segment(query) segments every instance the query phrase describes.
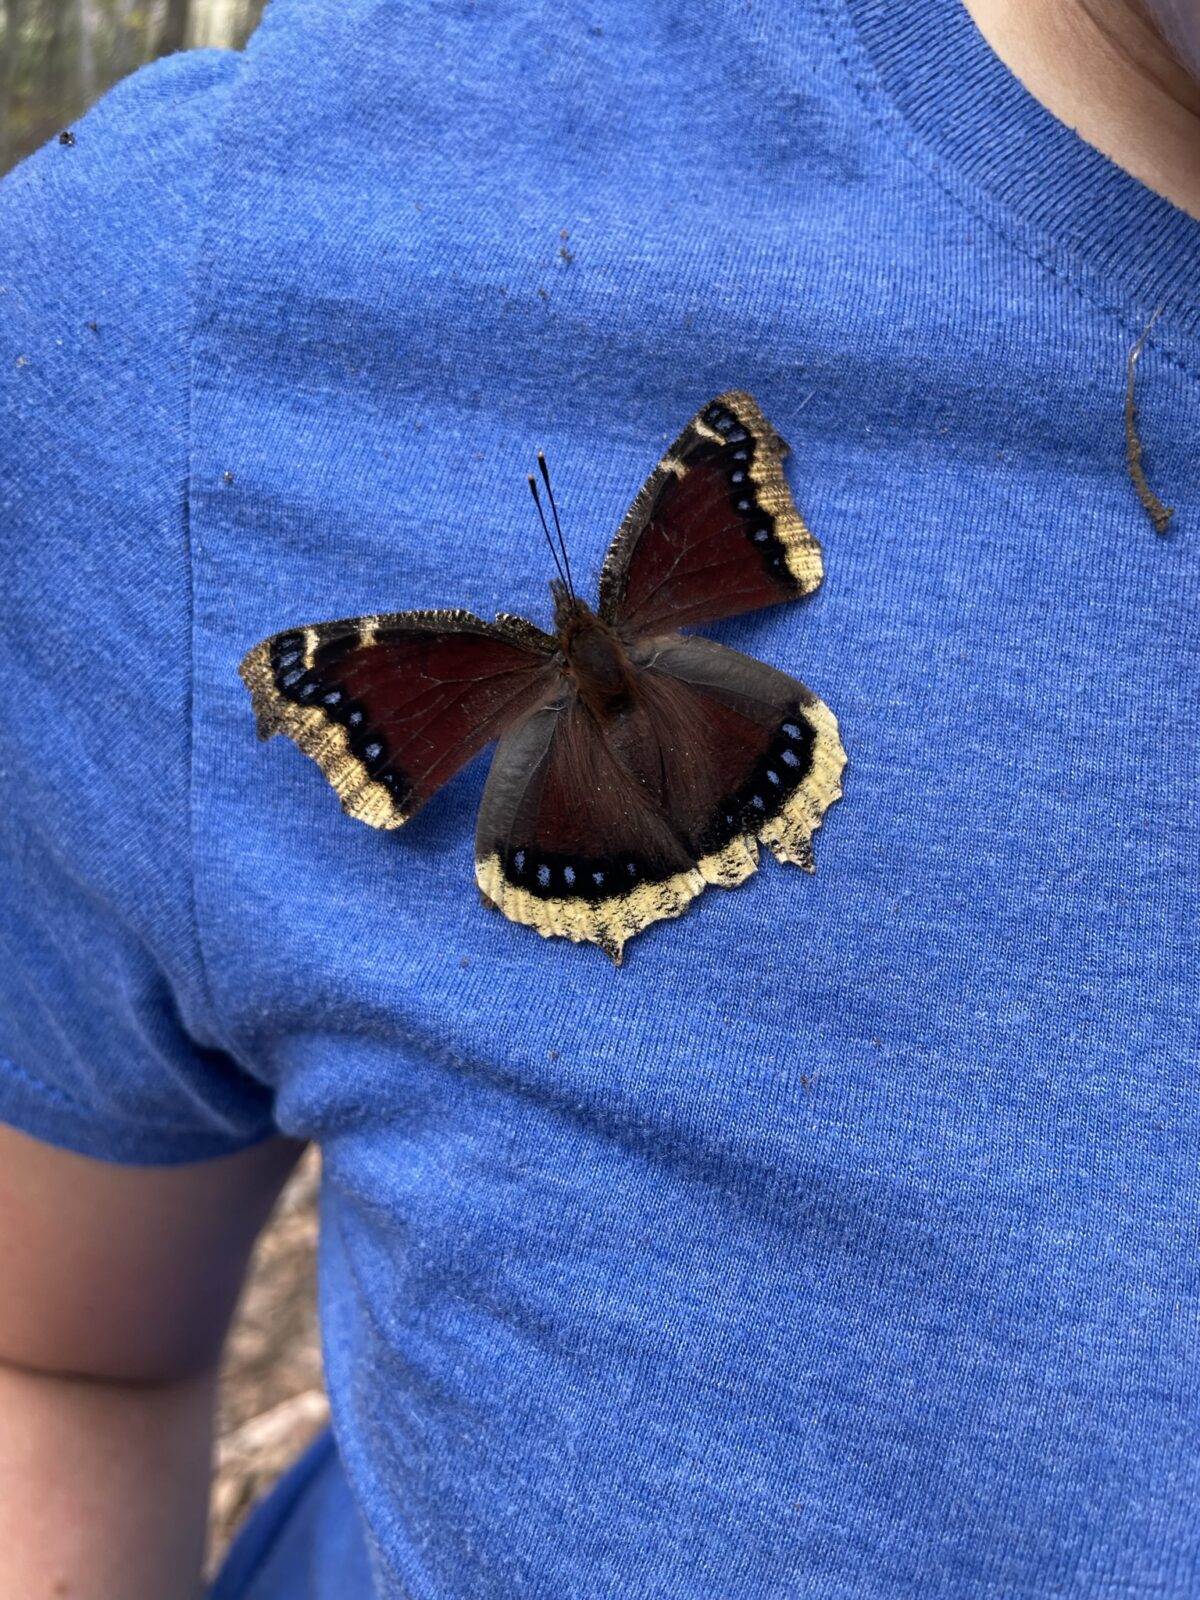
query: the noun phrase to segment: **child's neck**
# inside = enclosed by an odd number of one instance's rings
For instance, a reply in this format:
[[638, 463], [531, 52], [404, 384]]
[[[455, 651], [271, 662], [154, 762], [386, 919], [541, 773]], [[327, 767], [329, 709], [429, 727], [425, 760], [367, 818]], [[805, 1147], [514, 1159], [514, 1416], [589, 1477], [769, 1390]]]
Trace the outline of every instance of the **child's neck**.
[[1176, 59], [1138, 0], [964, 0], [965, 7], [995, 52], [1041, 103], [1080, 136], [1172, 203], [1200, 219], [1200, 83]]

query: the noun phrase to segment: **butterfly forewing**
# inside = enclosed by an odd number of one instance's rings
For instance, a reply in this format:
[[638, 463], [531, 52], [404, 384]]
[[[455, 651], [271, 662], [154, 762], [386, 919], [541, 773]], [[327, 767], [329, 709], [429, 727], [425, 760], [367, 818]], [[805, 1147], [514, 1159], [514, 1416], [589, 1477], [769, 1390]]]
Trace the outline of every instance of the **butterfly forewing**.
[[266, 639], [247, 655], [239, 670], [253, 697], [261, 738], [283, 731], [319, 764], [350, 814], [378, 828], [397, 828], [515, 718], [548, 696], [556, 679], [554, 639], [519, 618], [503, 618], [492, 624], [463, 611], [433, 611], [358, 618], [289, 630]]
[[600, 615], [631, 633], [655, 633], [693, 626], [811, 593], [822, 581], [821, 551], [797, 511], [781, 467], [788, 450], [748, 393], [732, 390], [707, 403], [689, 423], [638, 494], [612, 544], [600, 580]]

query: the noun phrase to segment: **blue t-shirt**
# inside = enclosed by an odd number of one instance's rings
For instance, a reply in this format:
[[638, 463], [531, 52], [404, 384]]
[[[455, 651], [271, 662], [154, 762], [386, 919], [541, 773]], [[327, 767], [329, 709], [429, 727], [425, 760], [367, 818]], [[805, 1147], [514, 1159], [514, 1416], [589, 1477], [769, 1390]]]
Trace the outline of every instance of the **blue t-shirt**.
[[[672, 0], [632, 7], [276, 0], [244, 56], [194, 52], [140, 72], [0, 188], [0, 1115], [40, 1138], [113, 1161], [162, 1164], [234, 1150], [281, 1128], [324, 1151], [319, 1294], [334, 1427], [252, 1523], [217, 1589], [223, 1600], [758, 1600], [1193, 1595], [1200, 1592], [1200, 1075], [1197, 1070], [1200, 227], [1057, 124], [995, 59], [956, 0]], [[258, 745], [237, 662], [264, 635], [304, 621], [429, 606], [548, 617], [548, 558], [523, 479], [539, 446], [552, 462], [577, 574], [596, 571], [617, 521], [667, 441], [710, 395], [748, 388], [793, 449], [788, 475], [827, 564], [817, 595], [710, 631], [803, 680], [837, 713], [851, 764], [818, 840], [815, 877], [775, 864], [636, 938], [624, 966], [485, 912], [473, 886], [472, 833], [487, 761], [473, 763], [398, 834], [346, 818], [318, 769], [287, 741]], [[1127, 351], [1161, 305], [1136, 372], [1146, 472], [1176, 518], [1157, 536], [1128, 479], [1123, 415]]]

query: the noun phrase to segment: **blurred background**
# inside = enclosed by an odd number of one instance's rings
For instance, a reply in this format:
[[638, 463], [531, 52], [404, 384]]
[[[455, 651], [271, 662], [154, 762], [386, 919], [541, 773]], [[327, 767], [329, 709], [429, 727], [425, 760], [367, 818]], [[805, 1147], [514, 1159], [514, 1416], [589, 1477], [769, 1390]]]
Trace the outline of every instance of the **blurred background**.
[[0, 173], [7, 170], [78, 117], [118, 80], [157, 56], [196, 46], [241, 47], [259, 21], [266, 0], [0, 0]]

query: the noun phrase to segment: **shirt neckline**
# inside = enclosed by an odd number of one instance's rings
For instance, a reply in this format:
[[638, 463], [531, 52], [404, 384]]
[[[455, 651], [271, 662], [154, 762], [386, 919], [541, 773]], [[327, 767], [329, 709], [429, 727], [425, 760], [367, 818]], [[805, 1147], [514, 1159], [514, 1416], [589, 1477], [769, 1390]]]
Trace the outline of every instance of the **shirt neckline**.
[[1168, 343], [1171, 328], [1190, 342], [1200, 335], [1200, 223], [1092, 147], [1041, 105], [994, 52], [960, 0], [841, 0], [880, 90], [941, 166], [982, 191], [1043, 243], [1043, 258], [1055, 270], [1073, 267], [1092, 278], [1113, 310], [1143, 327], [1158, 306], [1164, 311], [1155, 329], [1155, 343]]

